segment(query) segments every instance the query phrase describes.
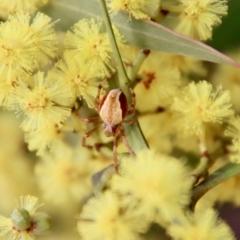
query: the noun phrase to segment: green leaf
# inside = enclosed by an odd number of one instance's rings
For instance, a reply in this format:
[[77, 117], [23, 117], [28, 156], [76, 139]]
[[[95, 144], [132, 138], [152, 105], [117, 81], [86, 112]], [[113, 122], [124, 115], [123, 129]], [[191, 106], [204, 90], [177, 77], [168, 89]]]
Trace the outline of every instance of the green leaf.
[[[240, 67], [240, 64], [227, 56], [204, 44], [175, 32], [168, 29], [159, 24], [146, 20], [135, 20], [134, 18], [128, 23], [128, 13], [122, 12], [112, 19], [113, 24], [117, 26], [126, 39], [128, 44], [138, 46], [145, 49], [149, 49], [189, 56], [208, 61], [218, 63], [222, 63]], [[44, 11], [55, 20], [59, 19], [62, 21], [56, 25], [59, 29], [63, 30], [67, 29], [76, 22], [83, 18], [97, 17], [101, 16], [99, 1], [93, 0], [51, 0], [51, 6]]]
[[193, 210], [198, 200], [211, 189], [224, 181], [228, 180], [230, 178], [240, 174], [240, 164], [230, 162], [226, 164], [218, 169], [210, 175], [198, 185], [193, 189], [192, 196], [192, 200], [191, 207]]

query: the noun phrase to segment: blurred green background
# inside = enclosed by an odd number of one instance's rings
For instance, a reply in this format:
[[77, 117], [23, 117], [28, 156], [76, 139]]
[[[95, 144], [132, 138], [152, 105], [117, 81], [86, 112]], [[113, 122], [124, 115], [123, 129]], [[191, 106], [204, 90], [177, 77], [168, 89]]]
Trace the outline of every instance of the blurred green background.
[[213, 37], [212, 40], [207, 42], [207, 44], [218, 50], [222, 52], [230, 51], [240, 47], [240, 0], [229, 0], [228, 3], [229, 8], [228, 15], [223, 18], [222, 20], [222, 24], [218, 27], [214, 29]]

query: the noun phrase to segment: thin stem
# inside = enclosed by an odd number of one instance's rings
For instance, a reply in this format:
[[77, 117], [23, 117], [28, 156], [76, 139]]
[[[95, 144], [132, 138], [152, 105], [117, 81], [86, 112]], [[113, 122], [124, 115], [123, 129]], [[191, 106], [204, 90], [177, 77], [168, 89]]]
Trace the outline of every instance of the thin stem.
[[198, 200], [211, 189], [224, 181], [239, 174], [240, 174], [240, 164], [230, 163], [232, 162], [230, 162], [220, 168], [207, 177], [207, 178], [194, 188], [192, 194], [192, 198], [191, 209], [195, 209], [194, 208]]
[[137, 74], [142, 64], [149, 54], [150, 52], [150, 50], [146, 49], [141, 49], [133, 62], [133, 64], [128, 68], [127, 69], [128, 76], [131, 81], [132, 84], [135, 85]]
[[166, 3], [161, 3], [161, 9], [167, 11], [172, 12], [179, 13], [183, 11], [183, 8], [180, 6], [176, 6], [172, 4]]
[[129, 100], [131, 98], [129, 90], [127, 86], [128, 86], [129, 80], [125, 71], [124, 67], [119, 51], [116, 41], [112, 27], [112, 26], [108, 13], [105, 0], [100, 0], [101, 4], [100, 3], [102, 10], [103, 14], [102, 14], [106, 29], [108, 33], [109, 39], [111, 44], [114, 57], [115, 61], [116, 61], [119, 78], [119, 86], [123, 91], [126, 95]]
[[208, 170], [209, 162], [209, 158], [208, 158], [204, 156], [200, 159], [199, 165], [189, 174], [194, 177], [195, 177], [195, 181], [194, 185], [195, 184], [199, 181], [200, 178], [205, 177], [208, 175], [208, 171], [206, 170]]
[[191, 173], [191, 175], [195, 178], [195, 182], [194, 184], [198, 183], [198, 182], [200, 178], [204, 178], [208, 176], [208, 170], [210, 166], [212, 161], [211, 160], [209, 157], [209, 155], [208, 151], [206, 147], [205, 140], [205, 134], [204, 134], [198, 139], [199, 149], [202, 156], [198, 165]]
[[[124, 68], [124, 66], [118, 49], [114, 35], [111, 22], [108, 13], [105, 0], [100, 0], [103, 14], [103, 18], [109, 37], [113, 52], [115, 60], [117, 64], [118, 75], [119, 79], [119, 86], [126, 96], [129, 103], [131, 102], [131, 93], [128, 86], [129, 82], [129, 80]], [[135, 153], [139, 152], [140, 150], [148, 148], [147, 144], [140, 128], [138, 122], [135, 122], [137, 123], [131, 125], [129, 124], [125, 126], [124, 127], [126, 134], [128, 140]], [[136, 118], [134, 113], [132, 116], [133, 119]]]

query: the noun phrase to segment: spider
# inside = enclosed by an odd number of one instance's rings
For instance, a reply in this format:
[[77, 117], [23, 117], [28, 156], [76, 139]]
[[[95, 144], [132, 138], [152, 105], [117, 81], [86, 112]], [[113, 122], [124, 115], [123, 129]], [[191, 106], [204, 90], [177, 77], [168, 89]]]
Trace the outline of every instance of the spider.
[[125, 117], [130, 115], [134, 112], [135, 108], [135, 94], [130, 86], [129, 88], [132, 94], [131, 105], [129, 109], [128, 108], [127, 100], [125, 95], [119, 88], [113, 89], [108, 92], [100, 99], [102, 89], [103, 85], [106, 80], [105, 80], [99, 84], [98, 88], [98, 92], [95, 100], [95, 104], [94, 109], [99, 113], [99, 117], [90, 118], [86, 118], [82, 119], [84, 121], [88, 123], [93, 122], [99, 122], [99, 121], [103, 122], [102, 124], [97, 126], [88, 132], [83, 135], [82, 142], [82, 146], [86, 147], [91, 148], [92, 146], [86, 144], [86, 139], [94, 133], [102, 126], [104, 130], [104, 134], [108, 137], [113, 136], [114, 138], [113, 149], [113, 153], [114, 167], [116, 172], [118, 172], [117, 148], [120, 138], [121, 138], [131, 155], [136, 156], [128, 141], [126, 137], [124, 129], [122, 124], [125, 123], [133, 124], [137, 119], [129, 120], [125, 120]]

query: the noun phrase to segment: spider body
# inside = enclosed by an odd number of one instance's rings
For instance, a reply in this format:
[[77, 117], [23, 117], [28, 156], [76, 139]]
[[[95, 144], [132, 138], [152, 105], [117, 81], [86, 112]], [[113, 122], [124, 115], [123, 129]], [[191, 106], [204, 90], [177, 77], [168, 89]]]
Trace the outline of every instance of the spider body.
[[117, 131], [119, 126], [125, 117], [127, 113], [127, 101], [126, 97], [123, 92], [119, 89], [113, 89], [104, 95], [99, 105], [99, 114], [101, 118], [103, 121], [104, 132], [107, 137], [114, 136]]
[[125, 120], [125, 117], [130, 115], [134, 112], [135, 108], [135, 95], [132, 89], [129, 88], [132, 94], [132, 98], [131, 107], [128, 109], [127, 99], [123, 92], [119, 89], [112, 89], [107, 93], [100, 99], [103, 83], [98, 85], [98, 92], [97, 96], [95, 100], [95, 108], [98, 113], [100, 117], [92, 118], [81, 119], [86, 122], [97, 122], [101, 121], [104, 122], [88, 132], [83, 136], [82, 143], [83, 146], [91, 148], [92, 146], [86, 144], [86, 139], [96, 131], [102, 126], [104, 130], [104, 134], [108, 137], [114, 137], [113, 150], [113, 156], [114, 164], [116, 172], [118, 172], [117, 149], [118, 143], [121, 138], [126, 146], [131, 155], [135, 156], [135, 154], [128, 142], [125, 133], [122, 123], [128, 123], [130, 124], [135, 122], [135, 119], [131, 120]]

